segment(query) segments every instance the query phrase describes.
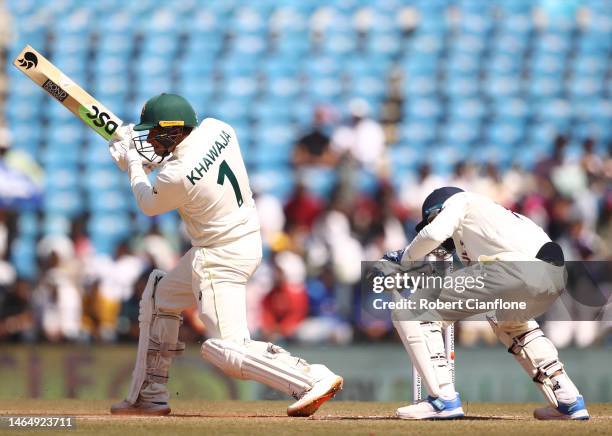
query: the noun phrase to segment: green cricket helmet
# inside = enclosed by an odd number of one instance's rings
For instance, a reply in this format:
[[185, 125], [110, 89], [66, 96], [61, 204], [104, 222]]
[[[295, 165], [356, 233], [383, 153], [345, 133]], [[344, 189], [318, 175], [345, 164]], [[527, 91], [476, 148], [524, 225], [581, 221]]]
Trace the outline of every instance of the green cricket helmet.
[[150, 162], [161, 163], [170, 153], [170, 149], [177, 144], [179, 139], [183, 136], [186, 128], [190, 130], [197, 126], [197, 118], [194, 110], [190, 103], [184, 98], [175, 94], [163, 93], [149, 99], [145, 104], [142, 109], [139, 123], [134, 126], [134, 131], [146, 131], [157, 127], [161, 128], [162, 132], [155, 136], [155, 140], [167, 149], [161, 156], [155, 153], [153, 145], [147, 142], [148, 135], [141, 135], [133, 139], [138, 153]]

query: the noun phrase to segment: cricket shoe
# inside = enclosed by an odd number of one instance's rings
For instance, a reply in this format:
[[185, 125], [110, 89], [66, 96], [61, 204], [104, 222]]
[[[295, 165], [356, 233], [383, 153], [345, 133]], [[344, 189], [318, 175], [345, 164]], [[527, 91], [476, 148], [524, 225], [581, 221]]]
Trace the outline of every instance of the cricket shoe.
[[455, 398], [451, 400], [447, 400], [440, 398], [435, 398], [430, 396], [426, 399], [416, 404], [399, 408], [396, 412], [396, 416], [401, 419], [419, 420], [422, 419], [451, 419], [463, 417], [464, 413], [458, 393]]
[[[294, 417], [306, 417], [314, 414], [323, 403], [334, 397], [336, 393], [342, 389], [343, 383], [343, 378], [333, 373], [328, 369], [321, 365], [328, 374], [315, 383], [313, 387], [307, 391], [294, 403], [289, 406], [287, 410], [287, 415]], [[311, 365], [311, 367], [316, 367], [320, 365]]]
[[160, 416], [167, 415], [172, 411], [166, 402], [152, 402], [144, 401], [139, 398], [134, 404], [130, 403], [126, 400], [124, 400], [111, 406], [111, 414], [116, 415], [141, 415]]
[[534, 417], [539, 420], [588, 420], [590, 417], [585, 405], [584, 398], [578, 395], [576, 401], [570, 404], [559, 403], [558, 407], [555, 408], [551, 406], [534, 409]]

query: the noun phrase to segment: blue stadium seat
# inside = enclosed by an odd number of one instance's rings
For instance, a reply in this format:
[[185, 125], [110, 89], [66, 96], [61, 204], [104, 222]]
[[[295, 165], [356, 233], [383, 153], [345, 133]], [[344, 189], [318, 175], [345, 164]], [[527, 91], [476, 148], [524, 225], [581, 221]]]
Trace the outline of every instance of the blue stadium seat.
[[534, 124], [530, 129], [528, 135], [528, 143], [534, 144], [534, 147], [543, 147], [541, 146], [549, 147], [552, 143], [556, 135], [560, 133], [558, 129], [554, 124], [542, 122]]
[[11, 256], [11, 263], [15, 268], [19, 277], [21, 277], [32, 280], [36, 278], [37, 271], [36, 252], [36, 239], [27, 235], [23, 237], [19, 237], [13, 242]]
[[329, 196], [337, 180], [337, 174], [334, 170], [325, 168], [315, 167], [304, 167], [300, 174], [300, 179], [305, 185], [308, 191], [319, 197], [324, 198]]
[[415, 58], [426, 57], [437, 57], [444, 47], [444, 43], [443, 34], [439, 33], [426, 33], [419, 31], [408, 42], [408, 48], [411, 53], [413, 53]]
[[58, 102], [50, 98], [47, 98], [42, 113], [42, 118], [46, 119], [50, 123], [59, 124], [63, 124], [74, 123], [75, 121], [74, 115]]
[[531, 97], [538, 99], [548, 99], [560, 96], [562, 91], [562, 83], [558, 77], [540, 76], [536, 76], [527, 81], [527, 91]]
[[394, 65], [392, 61], [386, 57], [374, 54], [372, 55], [358, 55], [352, 56], [342, 63], [342, 70], [345, 75], [353, 77], [378, 76], [379, 80], [384, 81], [387, 76]]
[[59, 166], [67, 164], [75, 165], [79, 160], [79, 156], [75, 153], [67, 153], [64, 148], [59, 148], [51, 146], [48, 146], [40, 153], [39, 158], [41, 163], [46, 167], [55, 166]]
[[[478, 148], [474, 155], [474, 162], [482, 165], [488, 163], [492, 163], [497, 165], [502, 168], [508, 168], [517, 155], [522, 154], [531, 154], [523, 149], [522, 153], [516, 148], [511, 147], [504, 143], [500, 144], [490, 143]], [[524, 164], [527, 161], [523, 160]]]
[[247, 122], [249, 118], [249, 108], [242, 100], [234, 99], [225, 99], [218, 101], [212, 102], [208, 114], [213, 117], [224, 121], [230, 124]]
[[172, 90], [171, 75], [160, 75], [156, 76], [141, 77], [137, 79], [134, 88], [137, 100], [144, 102], [153, 96], [165, 92], [171, 92]]
[[443, 91], [449, 98], [468, 98], [476, 96], [478, 89], [479, 84], [475, 76], [467, 76], [459, 77], [449, 76], [443, 86]]
[[170, 55], [156, 54], [148, 57], [146, 53], [143, 53], [142, 57], [134, 66], [137, 75], [143, 80], [147, 80], [152, 77], [156, 79], [161, 76], [169, 76], [171, 73], [172, 63], [165, 57]]
[[267, 44], [264, 35], [244, 35], [236, 38], [230, 45], [229, 52], [230, 56], [235, 56], [242, 57], [245, 62], [248, 60], [252, 62], [257, 57], [262, 55], [267, 49]]
[[256, 145], [255, 147], [249, 150], [248, 157], [248, 163], [258, 169], [258, 170], [271, 169], [288, 165], [291, 160], [291, 147], [282, 148], [278, 150], [273, 149]]
[[343, 89], [343, 82], [340, 77], [334, 76], [327, 77], [311, 77], [306, 88], [306, 95], [311, 99], [324, 102], [330, 102], [340, 97]]
[[186, 77], [179, 81], [177, 85], [176, 92], [180, 95], [184, 97], [193, 105], [196, 112], [199, 110], [210, 111], [210, 104], [213, 98], [213, 95], [216, 90], [215, 82], [212, 76], [202, 75], [198, 77]]
[[557, 55], [543, 54], [535, 54], [531, 61], [531, 68], [533, 76], [548, 76], [557, 80], [561, 79], [561, 75], [564, 69], [564, 58]]
[[575, 98], [577, 97], [581, 98], [594, 97], [602, 93], [603, 89], [604, 80], [594, 79], [590, 77], [575, 76], [570, 79], [568, 86], [568, 91], [569, 95]]
[[502, 99], [518, 95], [521, 90], [521, 82], [518, 80], [516, 75], [493, 75], [491, 74], [485, 78], [482, 87], [484, 94], [492, 98], [497, 98]]
[[54, 214], [72, 217], [76, 216], [84, 210], [84, 206], [80, 195], [77, 189], [74, 186], [67, 189], [59, 190], [52, 190], [46, 187], [43, 203], [44, 211], [49, 214]]
[[247, 158], [249, 150], [252, 137], [252, 130], [250, 124], [246, 122], [242, 123], [236, 123], [232, 124], [232, 127], [235, 131], [236, 136], [240, 144], [241, 151], [244, 158]]
[[[130, 27], [123, 29], [123, 23], [118, 21], [113, 23], [112, 21], [102, 20], [102, 23], [109, 23], [112, 27], [117, 26], [118, 29], [105, 31], [101, 29], [100, 32], [101, 36], [97, 46], [98, 54], [101, 57], [113, 55], [120, 56], [125, 59], [127, 59], [133, 47], [133, 43], [130, 37], [133, 31]], [[129, 17], [124, 17], [128, 19], [126, 25], [130, 26]]]
[[366, 50], [370, 53], [374, 53], [379, 55], [383, 55], [389, 58], [398, 54], [401, 47], [401, 35], [395, 32], [389, 32], [385, 33], [375, 33], [369, 36], [366, 45]]
[[254, 62], [252, 58], [248, 61], [241, 55], [229, 54], [224, 58], [217, 62], [218, 70], [225, 78], [236, 76], [254, 75], [257, 70], [257, 62]]
[[450, 41], [452, 49], [458, 53], [466, 54], [476, 56], [480, 54], [484, 51], [486, 44], [485, 38], [480, 35], [468, 34], [462, 34]]
[[[12, 98], [10, 95], [5, 105], [5, 109], [8, 123], [12, 125], [19, 123], [27, 123], [31, 125], [32, 121], [40, 119], [40, 115], [42, 112], [43, 106], [39, 104], [34, 104], [25, 98], [20, 97], [18, 98]], [[30, 84], [25, 84], [25, 86], [34, 86]], [[37, 99], [33, 100], [38, 103]]]
[[494, 24], [494, 22], [491, 18], [491, 11], [490, 7], [492, 6], [490, 2], [483, 2], [473, 1], [471, 2], [462, 2], [461, 9], [462, 14], [460, 22], [460, 29], [462, 33], [477, 36], [487, 36]]
[[[305, 32], [307, 29], [307, 23], [308, 17], [303, 12], [299, 10], [300, 4], [291, 4], [294, 2], [288, 2], [287, 5], [280, 5], [276, 9], [274, 13], [270, 18], [270, 30], [283, 35], [287, 33], [300, 32]], [[310, 2], [299, 2], [304, 6], [308, 6]]]
[[289, 110], [292, 116], [295, 123], [300, 126], [310, 126], [313, 120], [314, 110], [320, 102], [307, 99], [301, 99], [291, 106]]
[[125, 238], [130, 236], [131, 232], [131, 225], [129, 215], [125, 213], [106, 213], [102, 214], [93, 214], [88, 223], [88, 230], [97, 253], [112, 254], [117, 244]]
[[35, 212], [23, 212], [18, 215], [17, 221], [17, 226], [19, 237], [36, 238], [40, 231], [38, 217]]
[[383, 98], [386, 92], [386, 88], [387, 86], [385, 80], [379, 76], [355, 76], [351, 82], [351, 87], [350, 92], [352, 96], [359, 97], [369, 100], [379, 100]]
[[389, 161], [393, 170], [392, 174], [397, 174], [414, 171], [421, 160], [423, 151], [424, 151], [425, 147], [422, 143], [418, 144], [412, 143], [408, 138], [403, 138], [401, 142], [392, 147], [388, 148]]
[[276, 168], [267, 170], [259, 171], [256, 169], [250, 172], [250, 178], [252, 189], [257, 193], [265, 193], [273, 195], [284, 201], [289, 195], [293, 189], [294, 183], [294, 172], [290, 169], [286, 167], [278, 167]]
[[235, 99], [243, 101], [251, 101], [259, 91], [257, 82], [252, 75], [246, 75], [242, 76], [235, 76], [226, 78], [221, 84], [220, 91], [227, 99]]
[[531, 0], [504, 1], [503, 6], [504, 12], [503, 19], [499, 21], [499, 26], [505, 31], [511, 32], [520, 35], [526, 35], [533, 27], [533, 22], [531, 18], [531, 15], [533, 4]]
[[511, 74], [515, 75], [519, 74], [522, 66], [522, 59], [521, 57], [495, 52], [486, 64], [485, 67], [488, 73], [497, 76], [507, 75]]
[[442, 108], [438, 101], [439, 100], [426, 98], [418, 99], [409, 99], [406, 106], [406, 119], [410, 121], [415, 120], [434, 120], [441, 116], [442, 112]]
[[223, 46], [223, 42], [222, 35], [213, 32], [200, 30], [193, 33], [192, 32], [185, 48], [184, 46], [186, 58], [200, 61], [204, 59], [210, 60], [209, 64], [213, 64]]
[[129, 203], [131, 199], [125, 195], [120, 189], [107, 189], [105, 190], [97, 190], [89, 193], [87, 203], [88, 209], [94, 213], [119, 212], [129, 210]]
[[280, 99], [269, 98], [261, 101], [254, 105], [251, 114], [253, 117], [254, 121], [269, 125], [275, 123], [282, 123], [286, 124], [290, 122], [292, 116], [291, 112], [287, 110], [287, 105], [292, 104], [290, 100], [282, 98]]
[[122, 180], [127, 180], [126, 175], [120, 172], [118, 168], [98, 168], [84, 173], [80, 179], [83, 187], [94, 195], [98, 192], [109, 190], [118, 189], [122, 183]]
[[307, 77], [323, 77], [334, 76], [338, 74], [340, 70], [338, 59], [332, 56], [314, 56], [305, 58], [302, 62], [302, 70]]
[[466, 150], [469, 145], [474, 143], [479, 137], [479, 123], [475, 121], [465, 120], [450, 121], [445, 127], [442, 133], [442, 138], [444, 143], [458, 150]]
[[68, 165], [47, 168], [45, 179], [45, 189], [48, 191], [78, 190], [82, 181], [74, 166]]
[[510, 99], [504, 98], [493, 101], [493, 111], [499, 119], [506, 121], [524, 121], [530, 114], [529, 106], [525, 100], [518, 98], [512, 98]]
[[289, 103], [287, 100], [292, 100], [293, 102], [301, 91], [301, 84], [297, 77], [293, 76], [274, 76], [268, 78], [263, 88], [263, 94], [269, 98], [276, 99], [280, 104], [280, 101], [284, 100]]
[[444, 145], [435, 148], [435, 158], [432, 162], [432, 169], [434, 173], [442, 176], [450, 174], [454, 165], [455, 165], [457, 161], [461, 159], [461, 156], [455, 145]]
[[457, 98], [459, 99], [448, 100], [447, 105], [447, 111], [449, 119], [459, 120], [480, 121], [488, 114], [488, 109], [485, 105], [483, 99], [477, 98]]
[[[60, 54], [62, 58], [67, 58], [71, 57], [77, 59], [85, 59], [87, 54], [88, 44], [83, 44], [83, 40], [87, 38], [88, 36], [87, 32], [80, 33], [64, 33], [58, 30], [63, 28], [63, 26], [55, 29], [53, 33], [54, 35], [51, 46], [51, 52]], [[53, 59], [54, 63], [61, 65], [62, 71], [66, 63], [57, 59]]]
[[474, 80], [474, 76], [478, 74], [480, 57], [471, 54], [461, 53], [456, 52], [447, 58], [446, 67], [448, 74], [458, 76], [464, 76]]
[[436, 138], [437, 123], [433, 120], [423, 120], [421, 121], [414, 121], [402, 124], [400, 131], [400, 141], [407, 144], [410, 147], [416, 147], [420, 149], [423, 148], [423, 145], [431, 142]]
[[285, 125], [274, 122], [270, 124], [260, 124], [253, 133], [253, 138], [255, 145], [255, 149], [266, 150], [274, 154], [283, 154], [288, 155], [291, 151], [294, 142], [296, 138], [296, 132], [289, 125]]
[[[257, 5], [257, 2], [253, 2], [251, 5], [239, 7], [235, 10], [229, 24], [230, 28], [235, 32], [238, 32], [242, 34], [253, 35], [262, 35], [266, 30], [268, 23], [264, 14], [266, 11], [260, 9], [262, 5]], [[260, 10], [256, 10], [258, 6]]]
[[48, 147], [59, 149], [73, 153], [78, 152], [80, 143], [83, 139], [83, 135], [84, 131], [83, 127], [72, 119], [68, 123], [52, 125], [47, 129], [47, 135], [46, 135]]
[[278, 56], [282, 56], [288, 58], [298, 59], [303, 56], [307, 56], [310, 49], [310, 43], [308, 34], [295, 32], [288, 35], [283, 35], [278, 38], [275, 45], [275, 52]]
[[87, 169], [92, 169], [104, 167], [111, 168], [115, 166], [115, 164], [112, 159], [109, 152], [102, 139], [96, 134], [92, 132], [87, 138], [83, 153], [84, 159], [84, 163]]
[[265, 76], [268, 79], [280, 77], [293, 77], [297, 80], [302, 70], [300, 67], [301, 60], [296, 62], [280, 56], [269, 56], [262, 60], [259, 66], [259, 72]]
[[535, 44], [535, 50], [544, 53], [563, 57], [570, 49], [570, 37], [569, 33], [562, 32], [556, 31], [558, 32], [548, 32], [536, 39]]
[[554, 125], [559, 129], [561, 129], [569, 127], [572, 110], [568, 101], [561, 99], [555, 99], [553, 100], [540, 102], [537, 106], [537, 119]]
[[413, 77], [409, 75], [406, 75], [403, 80], [402, 87], [403, 95], [409, 98], [430, 98], [437, 90], [437, 86], [435, 76], [427, 75]]
[[486, 143], [495, 145], [499, 148], [511, 148], [518, 144], [523, 137], [524, 133], [524, 125], [522, 122], [502, 121], [498, 122], [494, 122], [487, 125], [486, 134]]
[[594, 78], [603, 77], [606, 67], [606, 63], [604, 59], [599, 56], [583, 55], [579, 55], [574, 61], [572, 65], [572, 70], [574, 75], [583, 77], [588, 76]]
[[123, 54], [115, 53], [104, 54], [100, 53], [95, 60], [93, 71], [97, 80], [101, 80], [105, 77], [121, 77], [123, 82], [129, 85], [126, 79], [128, 73], [129, 65], [128, 61], [129, 57], [127, 53]]

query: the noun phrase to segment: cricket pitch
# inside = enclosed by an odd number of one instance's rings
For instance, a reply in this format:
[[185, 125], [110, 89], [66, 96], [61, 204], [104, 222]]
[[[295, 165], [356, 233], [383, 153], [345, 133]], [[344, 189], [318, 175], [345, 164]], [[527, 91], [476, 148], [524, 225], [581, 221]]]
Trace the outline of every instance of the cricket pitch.
[[[272, 401], [199, 401], [173, 400], [172, 405], [172, 415], [165, 417], [140, 417], [110, 416], [109, 411], [110, 401], [73, 400], [32, 400], [16, 399], [0, 401], [0, 415], [60, 415], [76, 417], [76, 428], [70, 431], [60, 430], [63, 434], [118, 435], [122, 436], [204, 434], [231, 435], [257, 434], [274, 435], [301, 435], [366, 434], [370, 435], [413, 434], [475, 434], [480, 435], [503, 434], [538, 435], [547, 434], [580, 435], [612, 433], [612, 403], [587, 404], [592, 418], [586, 422], [551, 421], [545, 422], [535, 420], [532, 416], [533, 409], [542, 405], [531, 403], [512, 403], [504, 404], [464, 403], [466, 418], [449, 421], [407, 421], [394, 418], [395, 408], [406, 404], [396, 403], [332, 401], [325, 404], [312, 418], [291, 418], [286, 416], [285, 411], [288, 402]], [[15, 430], [15, 434], [40, 434], [40, 429], [24, 430]], [[4, 427], [0, 433], [9, 435], [14, 431]]]

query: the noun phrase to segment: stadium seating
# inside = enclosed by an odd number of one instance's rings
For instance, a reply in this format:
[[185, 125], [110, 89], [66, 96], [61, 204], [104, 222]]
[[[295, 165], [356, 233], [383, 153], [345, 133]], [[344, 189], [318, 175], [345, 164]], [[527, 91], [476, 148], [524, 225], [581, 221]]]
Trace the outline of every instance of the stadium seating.
[[[524, 165], [532, 165], [537, 154], [548, 147], [556, 131], [577, 135], [596, 135], [602, 144], [612, 139], [609, 59], [612, 48], [612, 4], [605, 0], [584, 0], [583, 7], [591, 11], [589, 22], [579, 25], [571, 5], [550, 10], [546, 24], [537, 24], [533, 17], [534, 3], [528, 0], [386, 0], [348, 0], [331, 6], [323, 0], [285, 1], [187, 1], [167, 6], [153, 0], [88, 2], [27, 0], [6, 2], [14, 18], [16, 37], [8, 56], [12, 56], [27, 42], [47, 54], [58, 66], [126, 120], [135, 121], [146, 98], [163, 91], [177, 91], [191, 100], [202, 117], [214, 116], [234, 124], [256, 189], [285, 198], [292, 189], [293, 174], [289, 164], [294, 138], [311, 123], [313, 106], [326, 101], [342, 111], [350, 97], [363, 97], [373, 105], [375, 118], [387, 95], [388, 79], [393, 71], [402, 73], [403, 118], [399, 123], [400, 138], [389, 149], [393, 169], [414, 172], [426, 147], [436, 147], [436, 172], [449, 172], [457, 159], [472, 148], [497, 152], [479, 153], [480, 158], [493, 157], [506, 166], [518, 155]], [[14, 86], [9, 86], [5, 115], [13, 131], [13, 145], [36, 155], [47, 171], [47, 195], [42, 211], [49, 217], [92, 211], [98, 216], [89, 226], [98, 249], [109, 252], [130, 229], [126, 214], [135, 209], [123, 177], [113, 165], [101, 140], [93, 132], [79, 127], [71, 114], [34, 88], [14, 68], [5, 71]], [[24, 218], [15, 255], [18, 268], [31, 272], [36, 231], [32, 216]], [[322, 195], [330, 192], [335, 176], [321, 170], [310, 189]], [[419, 12], [414, 29], [404, 27], [399, 17], [409, 7]], [[68, 230], [50, 218], [37, 232]], [[371, 178], [364, 174], [362, 190], [372, 189]], [[30, 18], [45, 13], [57, 19], [43, 21]]]

